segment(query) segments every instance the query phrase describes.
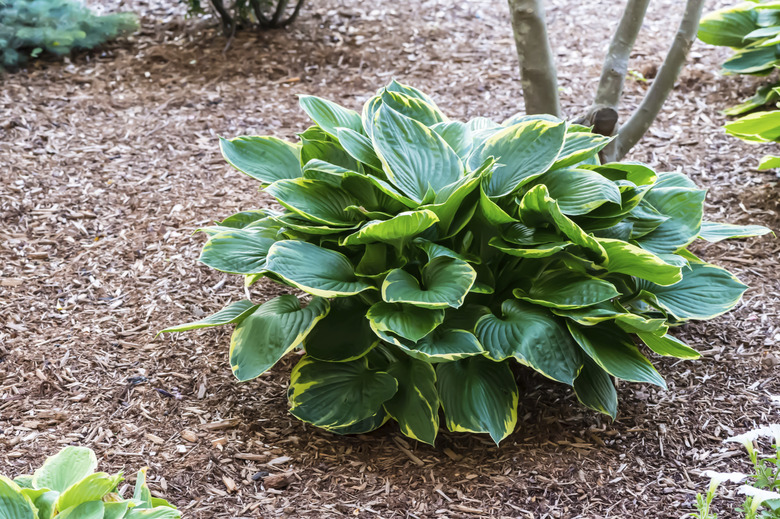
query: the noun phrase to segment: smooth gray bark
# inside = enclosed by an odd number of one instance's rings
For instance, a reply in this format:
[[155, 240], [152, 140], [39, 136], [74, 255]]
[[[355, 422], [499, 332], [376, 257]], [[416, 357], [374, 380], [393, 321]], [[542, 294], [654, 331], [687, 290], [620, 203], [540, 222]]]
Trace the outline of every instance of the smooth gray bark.
[[650, 0], [628, 0], [619, 24], [611, 42], [603, 65], [594, 105], [601, 107], [617, 108], [622, 94], [624, 82], [627, 74], [630, 55], [643, 22]]
[[543, 0], [508, 0], [521, 74], [521, 84], [527, 114], [548, 114], [560, 116], [560, 108], [556, 69], [547, 33]]
[[611, 160], [620, 160], [641, 138], [647, 131], [658, 114], [672, 89], [686, 60], [688, 52], [696, 36], [703, 8], [704, 0], [688, 0], [682, 20], [668, 53], [643, 101], [626, 123], [619, 129], [613, 151], [607, 158]]

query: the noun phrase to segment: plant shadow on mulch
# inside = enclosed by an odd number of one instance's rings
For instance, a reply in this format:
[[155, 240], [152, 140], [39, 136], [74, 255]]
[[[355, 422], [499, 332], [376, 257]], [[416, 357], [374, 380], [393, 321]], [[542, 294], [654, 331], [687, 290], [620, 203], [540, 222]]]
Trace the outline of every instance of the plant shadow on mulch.
[[[286, 384], [295, 354], [254, 382], [235, 384], [227, 364], [228, 331], [211, 330], [154, 339], [156, 330], [214, 312], [244, 294], [241, 278], [213, 272], [196, 262], [202, 238], [190, 234], [199, 226], [241, 210], [270, 205], [253, 181], [228, 168], [218, 153], [216, 135], [271, 134], [289, 139], [308, 126], [295, 94], [316, 94], [355, 108], [393, 77], [431, 93], [445, 112], [458, 120], [480, 115], [502, 120], [522, 109], [515, 54], [503, 3], [426, 1], [396, 5], [327, 0], [311, 5], [288, 31], [238, 35], [224, 54], [225, 41], [210, 21], [183, 20], [181, 8], [156, 0], [133, 0], [122, 6], [144, 14], [142, 31], [130, 40], [59, 63], [38, 62], [0, 81], [0, 358], [0, 474], [27, 473], [66, 443], [95, 448], [103, 471], [125, 469], [129, 480], [139, 467], [149, 465], [152, 491], [173, 501], [191, 518], [288, 517], [632, 517], [673, 518], [692, 510], [695, 493], [707, 484], [698, 474], [705, 469], [728, 470], [746, 467], [743, 453], [722, 443], [731, 434], [779, 420], [778, 241], [768, 238], [696, 245], [694, 253], [732, 270], [752, 287], [737, 310], [710, 322], [687, 325], [677, 334], [704, 354], [697, 362], [653, 358], [670, 388], [620, 383], [620, 414], [614, 423], [581, 407], [569, 390], [522, 369], [519, 428], [497, 448], [484, 436], [441, 432], [435, 448], [407, 440], [390, 424], [369, 435], [342, 438], [304, 425], [287, 413]], [[752, 91], [757, 80], [718, 76], [718, 65], [728, 53], [697, 44], [681, 80], [655, 125], [631, 157], [661, 170], [682, 170], [708, 190], [707, 219], [778, 226], [777, 176], [753, 169], [764, 150], [723, 135], [721, 110]], [[575, 115], [589, 102], [620, 2], [572, 3], [555, 0], [549, 6], [565, 108]], [[630, 67], [648, 74], [660, 63], [681, 6], [667, 0], [653, 4]], [[630, 79], [626, 85], [625, 116], [640, 100], [648, 84]], [[252, 299], [263, 302], [284, 289], [262, 282], [251, 290]], [[739, 497], [729, 494], [718, 514], [726, 519]]]

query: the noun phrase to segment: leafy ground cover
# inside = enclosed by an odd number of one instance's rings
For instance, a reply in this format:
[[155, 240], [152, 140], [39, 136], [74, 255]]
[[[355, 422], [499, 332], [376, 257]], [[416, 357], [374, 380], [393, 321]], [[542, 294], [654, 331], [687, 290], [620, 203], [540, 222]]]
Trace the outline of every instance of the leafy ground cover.
[[[405, 440], [392, 425], [364, 437], [342, 438], [305, 426], [288, 414], [284, 391], [293, 356], [253, 383], [238, 385], [232, 380], [226, 352], [227, 332], [202, 331], [171, 339], [152, 339], [160, 328], [213, 312], [244, 295], [240, 280], [195, 266], [202, 240], [191, 236], [192, 227], [252, 206], [270, 206], [270, 198], [256, 192], [256, 183], [229, 168], [218, 154], [215, 135], [270, 134], [289, 139], [306, 124], [295, 94], [316, 94], [357, 110], [368, 94], [394, 77], [433, 93], [443, 110], [460, 120], [482, 115], [501, 120], [521, 109], [514, 50], [503, 4], [432, 2], [390, 8], [327, 0], [313, 5], [285, 32], [237, 35], [226, 55], [220, 28], [184, 22], [168, 2], [128, 2], [124, 9], [147, 12], [134, 46], [110, 46], [105, 53], [79, 54], [64, 64], [42, 64], [0, 80], [0, 167], [0, 259], [0, 473], [27, 473], [67, 443], [85, 444], [97, 451], [102, 471], [150, 465], [150, 487], [193, 518], [289, 517], [677, 517], [693, 509], [696, 494], [707, 482], [700, 471], [747, 469], [743, 453], [722, 439], [778, 419], [778, 304], [777, 240], [759, 239], [700, 245], [694, 251], [735, 272], [751, 288], [739, 310], [713, 321], [686, 327], [679, 336], [704, 355], [698, 362], [660, 361], [670, 390], [623, 383], [618, 388], [622, 408], [615, 422], [580, 408], [570, 390], [538, 377], [520, 389], [519, 429], [497, 448], [486, 438], [441, 432], [435, 448]], [[754, 170], [765, 151], [723, 134], [720, 112], [756, 90], [756, 80], [716, 75], [729, 51], [696, 44], [689, 67], [652, 131], [630, 158], [645, 161], [659, 171], [684, 171], [709, 192], [704, 216], [710, 220], [779, 227], [776, 174]], [[595, 86], [580, 78], [598, 76], [599, 59], [590, 60], [594, 41], [604, 50], [620, 5], [557, 1], [549, 2], [566, 106], [578, 114]], [[631, 68], [651, 79], [671, 36], [668, 17], [676, 2], [655, 2]], [[283, 293], [268, 284], [257, 284], [252, 299], [265, 300]], [[627, 102], [638, 100], [647, 83], [630, 81]]]

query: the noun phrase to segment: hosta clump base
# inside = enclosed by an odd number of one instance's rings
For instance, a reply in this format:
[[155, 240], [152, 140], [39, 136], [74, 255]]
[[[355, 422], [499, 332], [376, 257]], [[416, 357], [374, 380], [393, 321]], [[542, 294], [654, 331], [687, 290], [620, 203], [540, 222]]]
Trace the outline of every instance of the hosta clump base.
[[229, 358], [235, 377], [243, 381], [259, 376], [295, 347], [306, 351], [292, 372], [288, 394], [292, 415], [337, 434], [370, 432], [392, 418], [407, 436], [432, 444], [439, 428], [440, 410], [450, 431], [488, 433], [497, 443], [515, 428], [519, 395], [511, 365], [516, 362], [572, 387], [583, 405], [615, 417], [617, 399], [612, 377], [664, 386], [664, 381], [637, 346], [640, 342], [659, 355], [696, 359], [698, 353], [666, 333], [670, 326], [719, 315], [736, 305], [746, 287], [727, 271], [703, 262], [685, 249], [697, 237], [712, 240], [763, 233], [765, 229], [702, 222], [703, 192], [681, 173], [657, 173], [640, 163], [599, 164], [598, 153], [610, 139], [547, 116], [517, 117], [500, 125], [481, 117], [465, 123], [447, 119], [426, 94], [394, 81], [366, 103], [361, 114], [316, 97], [302, 96], [300, 105], [315, 122], [294, 144], [271, 137], [247, 136], [221, 141], [222, 152], [230, 164], [256, 179], [286, 210], [256, 210], [239, 213], [203, 230], [209, 236], [200, 261], [220, 271], [244, 275], [249, 285], [264, 277], [312, 295], [305, 303], [290, 294], [259, 304], [240, 300], [205, 320], [164, 330], [175, 331], [235, 323]]

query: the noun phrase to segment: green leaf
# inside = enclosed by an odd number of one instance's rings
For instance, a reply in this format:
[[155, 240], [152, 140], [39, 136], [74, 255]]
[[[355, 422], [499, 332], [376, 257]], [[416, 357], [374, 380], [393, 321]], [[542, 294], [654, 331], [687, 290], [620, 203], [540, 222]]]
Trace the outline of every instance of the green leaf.
[[385, 106], [395, 111], [404, 116], [412, 119], [427, 127], [433, 126], [446, 120], [445, 116], [440, 112], [433, 101], [424, 99], [415, 94], [402, 91], [396, 91], [386, 88], [380, 94], [382, 102]]
[[337, 138], [343, 147], [353, 158], [374, 168], [381, 170], [382, 164], [373, 147], [371, 140], [362, 134], [348, 128], [337, 128]]
[[416, 236], [440, 221], [434, 212], [427, 210], [418, 210], [403, 212], [386, 221], [377, 220], [371, 221], [362, 226], [358, 231], [340, 240], [340, 245], [345, 246], [381, 242], [398, 245]]
[[726, 312], [732, 308], [738, 303], [747, 287], [728, 271], [711, 265], [691, 263], [689, 269], [683, 269], [683, 279], [674, 285], [662, 286], [647, 282], [641, 282], [637, 285], [643, 292], [643, 296], [681, 320], [694, 319], [700, 320], [713, 318]]
[[4, 476], [0, 476], [0, 516], [4, 519], [38, 519], [35, 508], [30, 498], [23, 494], [20, 487], [11, 480]]
[[33, 502], [38, 511], [38, 518], [46, 518], [48, 519], [54, 517], [56, 510], [56, 506], [60, 493], [56, 491], [50, 490], [43, 493], [35, 498]]
[[56, 516], [57, 519], [104, 519], [104, 505], [102, 501], [90, 501], [62, 510]]
[[468, 125], [459, 121], [452, 121], [450, 122], [442, 122], [431, 126], [431, 129], [440, 135], [448, 144], [462, 159], [466, 159], [472, 148], [473, 140], [471, 130]]
[[179, 511], [166, 507], [157, 507], [152, 509], [140, 509], [136, 508], [130, 509], [124, 519], [179, 519], [182, 515]]
[[684, 359], [696, 359], [702, 356], [694, 350], [678, 339], [668, 335], [660, 335], [648, 332], [638, 332], [637, 335], [647, 347], [656, 353], [663, 356], [669, 356]]
[[574, 243], [588, 250], [595, 261], [602, 262], [607, 259], [606, 252], [592, 235], [586, 233], [576, 224], [562, 213], [556, 201], [550, 197], [545, 185], [537, 185], [530, 189], [522, 198], [519, 203], [519, 214], [522, 221], [527, 227], [537, 227], [544, 223], [551, 223]]
[[388, 179], [405, 194], [417, 202], [422, 203], [430, 189], [437, 191], [461, 178], [464, 173], [464, 166], [455, 151], [437, 134], [421, 123], [404, 116], [387, 106], [383, 106], [377, 111], [373, 136], [374, 147], [384, 166]]
[[497, 226], [508, 224], [516, 223], [518, 220], [510, 214], [495, 201], [490, 198], [485, 191], [487, 182], [488, 181], [484, 180], [480, 184], [480, 194], [479, 207], [485, 220], [492, 225]]
[[397, 393], [398, 385], [397, 380], [387, 373], [370, 369], [364, 358], [348, 362], [331, 363], [317, 360], [305, 355], [295, 367], [292, 372], [288, 397], [292, 406], [290, 412], [299, 419], [316, 426], [329, 428], [350, 426], [375, 415], [383, 404]]
[[366, 318], [370, 321], [370, 326], [380, 338], [387, 333], [392, 333], [414, 342], [418, 341], [427, 335], [444, 321], [445, 314], [444, 310], [434, 310], [421, 308], [405, 304], [395, 304], [379, 302], [371, 306], [366, 314]]
[[357, 214], [345, 211], [347, 207], [360, 204], [358, 200], [347, 192], [321, 180], [299, 179], [281, 180], [269, 185], [265, 190], [277, 199], [280, 204], [307, 220], [323, 225], [344, 226], [353, 225], [361, 219]]
[[498, 163], [485, 189], [486, 194], [490, 197], [498, 197], [508, 195], [524, 184], [544, 174], [555, 162], [564, 144], [566, 128], [564, 121], [555, 122], [540, 120], [519, 123], [496, 133], [475, 149], [468, 158], [469, 169], [476, 169], [489, 157], [495, 157]]
[[562, 251], [573, 244], [569, 242], [559, 242], [551, 243], [530, 247], [519, 247], [508, 243], [504, 240], [498, 237], [494, 237], [489, 240], [489, 245], [509, 255], [526, 258], [542, 258], [552, 256]]
[[652, 189], [645, 195], [645, 199], [660, 213], [671, 218], [662, 223], [654, 230], [641, 238], [637, 241], [641, 247], [656, 254], [673, 253], [693, 242], [700, 232], [703, 212], [703, 202], [707, 191], [682, 187], [663, 187]]
[[463, 202], [475, 189], [480, 183], [480, 174], [476, 172], [444, 188], [437, 192], [433, 204], [422, 205], [420, 209], [431, 210], [438, 218], [437, 226], [442, 237], [447, 237], [456, 234], [471, 219], [471, 215], [467, 214], [470, 210], [462, 211]]
[[724, 130], [729, 134], [750, 142], [775, 142], [780, 141], [780, 111], [770, 111], [768, 112], [756, 112], [730, 122], [724, 125]]
[[593, 170], [611, 181], [625, 180], [630, 182], [637, 186], [647, 185], [651, 185], [655, 183], [658, 177], [655, 171], [642, 163], [628, 161], [620, 163], [610, 163], [598, 166], [588, 165], [581, 165], [580, 168]]
[[266, 266], [267, 270], [276, 274], [291, 284], [312, 295], [324, 297], [333, 297], [353, 295], [376, 287], [371, 284], [357, 277], [352, 264], [343, 254], [308, 243], [295, 240], [285, 240], [274, 243], [269, 250]]
[[566, 168], [576, 165], [597, 154], [612, 141], [612, 138], [597, 134], [581, 131], [573, 131], [571, 127], [565, 134], [565, 139], [563, 147], [559, 154], [558, 158], [551, 168], [554, 170], [560, 168]]
[[569, 331], [585, 353], [600, 367], [609, 374], [624, 380], [634, 382], [646, 382], [666, 388], [665, 382], [647, 358], [642, 355], [634, 344], [629, 335], [614, 326], [605, 326], [581, 327], [568, 321]]
[[596, 238], [608, 254], [607, 268], [610, 272], [626, 274], [650, 281], [660, 285], [671, 285], [683, 279], [680, 267], [668, 264], [656, 255], [641, 248], [624, 241], [604, 238]]
[[362, 357], [378, 343], [378, 339], [371, 329], [369, 321], [366, 317], [367, 306], [356, 297], [332, 299], [329, 313], [308, 333], [303, 342], [304, 349], [309, 356], [319, 360], [335, 362], [349, 361]]
[[268, 251], [277, 239], [277, 231], [272, 229], [262, 229], [256, 230], [251, 229], [230, 229], [211, 236], [202, 249], [199, 261], [210, 267], [223, 272], [246, 275], [251, 274], [262, 273], [265, 269]]
[[457, 360], [476, 355], [485, 355], [485, 349], [471, 332], [459, 329], [452, 329], [439, 326], [416, 343], [400, 340], [391, 336], [387, 337], [395, 340], [387, 341], [395, 344], [411, 357], [430, 363], [434, 363]]
[[578, 400], [584, 405], [594, 410], [610, 416], [615, 420], [617, 413], [617, 393], [613, 382], [609, 374], [593, 361], [586, 357], [582, 368], [573, 385]]
[[476, 324], [476, 335], [487, 351], [487, 356], [497, 362], [513, 357], [519, 362], [554, 380], [571, 385], [576, 377], [582, 365], [582, 354], [566, 328], [554, 315], [544, 308], [512, 300], [502, 302], [502, 317], [491, 314], [483, 316]]
[[134, 489], [133, 499], [139, 504], [135, 505], [139, 508], [152, 508], [152, 499], [151, 492], [147, 484], [147, 468], [143, 468], [138, 471]]
[[364, 434], [376, 430], [387, 422], [390, 418], [390, 417], [383, 407], [380, 411], [366, 419], [359, 421], [351, 425], [343, 427], [332, 427], [325, 429], [332, 433], [340, 435], [355, 434]]
[[125, 518], [128, 511], [129, 506], [131, 502], [128, 500], [118, 502], [104, 502], [104, 514], [103, 519], [121, 519]]
[[[732, 116], [741, 115], [762, 107], [770, 103], [776, 102], [780, 98], [780, 94], [773, 87], [776, 85], [767, 85], [758, 88], [755, 95], [741, 103], [723, 111], [724, 115]], [[772, 29], [780, 30], [780, 26]]]
[[757, 13], [752, 10], [753, 3], [743, 2], [734, 6], [718, 10], [705, 15], [700, 22], [698, 33], [698, 38], [704, 42], [711, 45], [733, 47], [737, 48], [743, 46], [745, 36], [757, 28]]
[[776, 156], [767, 155], [762, 158], [758, 167], [758, 170], [766, 170], [780, 168], [780, 157]]
[[620, 294], [612, 283], [583, 273], [563, 268], [547, 270], [531, 283], [530, 287], [527, 291], [519, 288], [513, 291], [516, 297], [532, 303], [548, 307], [563, 309], [579, 308], [597, 304], [619, 296]]
[[83, 447], [67, 446], [55, 455], [47, 458], [42, 466], [36, 470], [33, 476], [33, 488], [46, 488], [62, 493], [71, 486], [94, 472], [97, 466], [97, 460], [93, 451], [88, 448]]
[[436, 370], [438, 379], [437, 386], [448, 429], [453, 432], [488, 433], [496, 444], [513, 432], [517, 421], [518, 389], [508, 362], [494, 362], [482, 356], [475, 356], [456, 361], [438, 364]]
[[269, 369], [286, 354], [299, 345], [318, 322], [325, 317], [329, 309], [329, 304], [327, 300], [315, 297], [305, 308], [301, 308], [297, 297], [290, 295], [281, 295], [263, 304], [237, 326], [231, 338], [230, 355], [230, 363], [234, 374], [238, 380], [245, 381], [255, 378]]
[[547, 187], [550, 197], [555, 199], [562, 213], [569, 215], [582, 215], [587, 213], [607, 202], [621, 204], [621, 193], [616, 185], [597, 173], [582, 169], [574, 169], [567, 168], [550, 171], [537, 181]]
[[703, 221], [700, 229], [699, 238], [703, 239], [709, 242], [714, 243], [727, 239], [761, 236], [772, 232], [769, 228], [758, 225], [746, 225], [744, 226], [713, 222], [709, 222]]
[[752, 74], [763, 75], [771, 72], [779, 61], [776, 46], [766, 47], [750, 47], [742, 50], [736, 53], [723, 63], [723, 70], [729, 73], [736, 74]]
[[244, 136], [228, 139], [220, 138], [220, 146], [223, 156], [230, 165], [242, 172], [266, 184], [270, 184], [281, 179], [292, 179], [301, 177], [300, 147], [274, 137]]
[[401, 432], [408, 437], [433, 445], [439, 428], [439, 398], [436, 386], [436, 374], [431, 364], [405, 356], [388, 365], [387, 372], [398, 381], [398, 391], [392, 398], [384, 403], [384, 407], [390, 416], [398, 422]]
[[216, 313], [204, 319], [175, 326], [161, 330], [158, 334], [164, 333], [181, 332], [195, 329], [233, 324], [238, 324], [255, 310], [259, 306], [248, 300], [241, 300], [236, 302], [232, 303]]
[[58, 498], [56, 508], [59, 510], [64, 510], [91, 501], [100, 501], [107, 494], [115, 489], [120, 482], [124, 479], [120, 473], [112, 477], [106, 473], [94, 473], [86, 477], [63, 492]]
[[668, 328], [665, 319], [658, 319], [648, 318], [637, 314], [631, 313], [617, 303], [604, 303], [589, 307], [578, 309], [564, 310], [554, 309], [551, 311], [557, 315], [566, 317], [584, 326], [592, 326], [607, 321], [614, 321], [622, 328], [626, 331], [635, 333], [640, 332], [665, 332]]
[[350, 129], [356, 132], [362, 132], [362, 123], [360, 114], [352, 110], [343, 107], [333, 102], [314, 96], [303, 95], [299, 97], [299, 103], [301, 107], [320, 128], [332, 137], [337, 137], [337, 128], [341, 127]]
[[422, 270], [422, 282], [403, 269], [395, 269], [387, 275], [381, 289], [383, 300], [390, 303], [408, 303], [420, 307], [433, 309], [451, 307], [456, 308], [462, 305], [465, 297], [476, 280], [476, 273], [472, 267], [462, 260], [445, 257], [438, 257], [430, 261]]

